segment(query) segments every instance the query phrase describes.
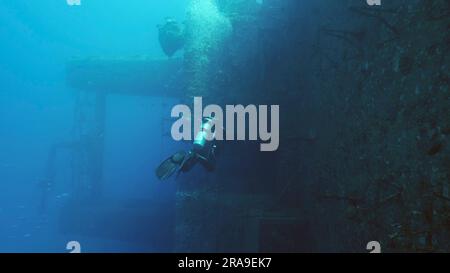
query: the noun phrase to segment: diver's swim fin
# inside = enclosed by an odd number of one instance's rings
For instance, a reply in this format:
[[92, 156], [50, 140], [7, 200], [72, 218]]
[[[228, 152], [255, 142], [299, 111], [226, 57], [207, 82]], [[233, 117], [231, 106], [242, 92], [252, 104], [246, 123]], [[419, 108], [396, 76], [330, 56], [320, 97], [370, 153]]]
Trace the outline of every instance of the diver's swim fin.
[[179, 151], [167, 159], [163, 161], [155, 171], [156, 175], [160, 180], [164, 180], [168, 178], [180, 169], [183, 165], [185, 161], [185, 158], [187, 153], [184, 151]]

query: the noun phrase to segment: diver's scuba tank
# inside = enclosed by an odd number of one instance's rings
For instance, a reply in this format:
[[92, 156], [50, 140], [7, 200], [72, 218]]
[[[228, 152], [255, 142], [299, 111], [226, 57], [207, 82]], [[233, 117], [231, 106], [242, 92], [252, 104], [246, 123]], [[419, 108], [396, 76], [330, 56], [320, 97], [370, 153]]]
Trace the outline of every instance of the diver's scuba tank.
[[210, 132], [214, 124], [214, 119], [210, 117], [207, 117], [203, 119], [202, 126], [200, 130], [197, 134], [194, 140], [193, 144], [196, 151], [200, 151], [204, 150], [208, 143], [208, 133], [212, 133], [211, 139], [215, 138], [214, 137], [214, 133]]

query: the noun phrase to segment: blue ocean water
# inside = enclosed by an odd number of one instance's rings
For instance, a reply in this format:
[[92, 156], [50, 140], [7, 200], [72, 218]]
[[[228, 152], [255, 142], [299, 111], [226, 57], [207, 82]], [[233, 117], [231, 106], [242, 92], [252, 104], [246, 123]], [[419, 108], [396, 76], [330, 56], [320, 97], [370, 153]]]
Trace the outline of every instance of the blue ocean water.
[[[74, 132], [74, 113], [77, 91], [68, 87], [65, 76], [66, 62], [75, 56], [90, 56], [106, 58], [125, 56], [145, 55], [154, 58], [166, 58], [158, 43], [156, 25], [162, 22], [167, 15], [182, 21], [188, 0], [149, 1], [145, 0], [81, 0], [81, 6], [69, 6], [65, 0], [41, 0], [37, 1], [11, 0], [0, 0], [0, 7], [0, 198], [0, 252], [68, 252], [65, 245], [70, 241], [79, 241], [84, 252], [150, 252], [170, 249], [169, 243], [161, 242], [155, 244], [145, 238], [129, 236], [142, 226], [154, 219], [141, 219], [137, 216], [121, 219], [109, 214], [114, 206], [121, 202], [133, 207], [147, 207], [149, 203], [161, 201], [170, 204], [174, 197], [175, 183], [157, 183], [154, 171], [161, 159], [178, 148], [162, 131], [171, 125], [164, 123], [165, 118], [170, 116], [171, 100], [157, 97], [147, 98], [117, 95], [108, 97], [105, 124], [105, 139], [103, 169], [103, 180], [109, 182], [102, 192], [102, 197], [105, 201], [102, 205], [103, 210], [92, 212], [98, 218], [105, 218], [101, 226], [92, 226], [90, 232], [81, 234], [70, 227], [85, 221], [79, 214], [63, 214], [62, 209], [69, 200], [81, 200], [71, 195], [74, 191], [71, 154], [67, 149], [56, 149], [53, 163], [49, 165], [49, 153], [55, 145], [72, 141], [76, 136]], [[54, 176], [51, 187], [45, 184], [45, 177], [49, 167]], [[102, 234], [105, 226], [125, 237]], [[89, 211], [89, 204], [74, 202], [73, 207], [82, 207]], [[169, 205], [164, 213], [174, 213]], [[158, 228], [149, 232], [159, 234]], [[120, 222], [122, 227], [113, 227]], [[125, 212], [119, 215], [129, 215]]]

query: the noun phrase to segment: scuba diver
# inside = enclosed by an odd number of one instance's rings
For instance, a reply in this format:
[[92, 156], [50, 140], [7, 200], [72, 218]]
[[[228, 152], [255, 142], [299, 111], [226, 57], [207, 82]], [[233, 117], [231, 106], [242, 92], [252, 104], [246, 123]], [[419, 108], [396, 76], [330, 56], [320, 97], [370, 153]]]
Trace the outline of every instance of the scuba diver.
[[217, 147], [215, 139], [215, 132], [212, 132], [212, 141], [207, 140], [207, 135], [208, 133], [214, 125], [214, 118], [207, 117], [202, 120], [201, 130], [196, 134], [193, 144], [193, 148], [189, 151], [180, 151], [163, 161], [156, 170], [156, 176], [161, 180], [165, 180], [177, 172], [177, 176], [182, 172], [186, 173], [192, 169], [199, 162], [208, 171], [214, 171], [216, 163]]
[[157, 25], [159, 33], [159, 40], [161, 47], [166, 55], [170, 58], [179, 50], [184, 47], [185, 41], [185, 34], [182, 25], [173, 19], [169, 17], [165, 18], [165, 23], [161, 25]]

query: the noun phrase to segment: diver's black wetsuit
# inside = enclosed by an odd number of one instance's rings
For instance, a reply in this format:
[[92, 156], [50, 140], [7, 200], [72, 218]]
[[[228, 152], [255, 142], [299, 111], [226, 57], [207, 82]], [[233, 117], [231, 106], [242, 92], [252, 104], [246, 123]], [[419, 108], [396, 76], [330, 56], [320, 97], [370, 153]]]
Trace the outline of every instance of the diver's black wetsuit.
[[[199, 134], [194, 142], [193, 147], [189, 152], [181, 151], [176, 153], [169, 158], [164, 161], [156, 170], [156, 175], [160, 180], [164, 180], [168, 178], [177, 171], [178, 175], [181, 172], [188, 172], [198, 163], [205, 167], [206, 171], [214, 171], [216, 164], [217, 144], [215, 139], [210, 141], [206, 140], [205, 134]], [[205, 118], [203, 121], [202, 130], [204, 129], [205, 124], [211, 124], [214, 120], [211, 118]]]
[[179, 171], [186, 172], [191, 170], [195, 165], [198, 161], [203, 166], [209, 171], [214, 171], [216, 163], [216, 152], [217, 146], [212, 143], [203, 149], [198, 149], [195, 147], [190, 151], [189, 151], [186, 159], [184, 163], [181, 167]]

